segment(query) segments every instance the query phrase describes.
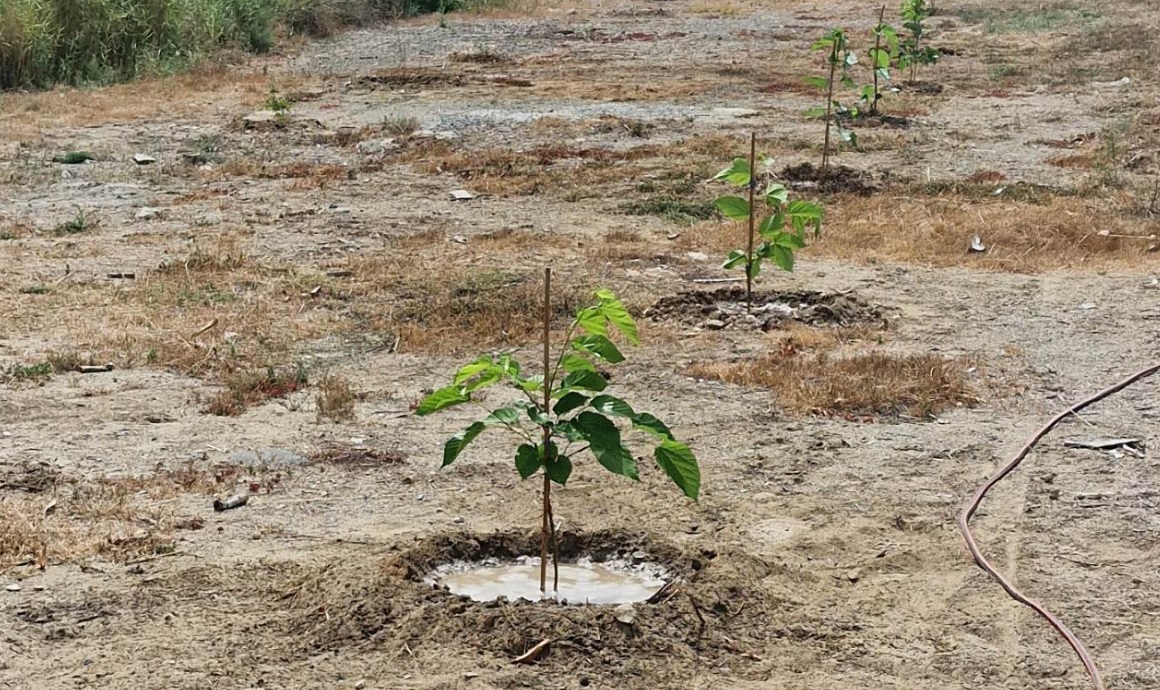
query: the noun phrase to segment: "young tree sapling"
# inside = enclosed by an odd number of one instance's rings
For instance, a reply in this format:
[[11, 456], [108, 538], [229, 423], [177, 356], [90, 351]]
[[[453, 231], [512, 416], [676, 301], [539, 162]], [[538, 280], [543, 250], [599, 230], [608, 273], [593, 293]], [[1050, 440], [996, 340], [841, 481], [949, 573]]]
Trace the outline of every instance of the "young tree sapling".
[[[545, 269], [544, 358], [543, 374], [528, 375], [510, 354], [485, 355], [460, 368], [449, 385], [433, 392], [418, 405], [415, 414], [425, 416], [468, 402], [484, 409], [488, 414], [445, 442], [442, 467], [450, 466], [475, 438], [491, 427], [501, 427], [523, 440], [514, 453], [514, 465], [523, 480], [543, 471], [541, 519], [541, 592], [545, 592], [549, 541], [556, 552], [555, 522], [551, 505], [551, 484], [565, 486], [573, 471], [573, 459], [588, 451], [607, 471], [639, 481], [638, 466], [614, 419], [624, 419], [632, 429], [644, 432], [654, 445], [653, 457], [661, 470], [692, 500], [698, 499], [701, 481], [698, 462], [687, 445], [677, 440], [667, 425], [652, 414], [636, 411], [629, 403], [606, 392], [609, 384], [597, 369], [596, 362], [613, 365], [626, 360], [610, 336], [616, 333], [633, 345], [640, 344], [636, 324], [620, 300], [607, 288], [595, 291], [595, 303], [579, 310], [567, 329], [560, 352], [553, 359], [550, 346], [550, 269]], [[521, 399], [493, 410], [478, 397], [483, 389], [501, 383], [517, 392]]]

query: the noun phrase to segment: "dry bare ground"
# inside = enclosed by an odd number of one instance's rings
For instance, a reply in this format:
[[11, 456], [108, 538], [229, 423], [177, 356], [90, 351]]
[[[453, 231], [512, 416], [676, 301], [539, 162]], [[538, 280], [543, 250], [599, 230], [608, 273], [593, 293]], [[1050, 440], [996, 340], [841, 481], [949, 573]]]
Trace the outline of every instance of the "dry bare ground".
[[[1087, 680], [1058, 637], [976, 570], [952, 524], [957, 508], [1050, 412], [1160, 357], [1160, 197], [1158, 184], [1160, 13], [1154, 3], [937, 0], [930, 40], [944, 55], [918, 77], [942, 90], [901, 85], [883, 103], [906, 127], [863, 127], [861, 150], [838, 155], [871, 189], [824, 192], [798, 183], [796, 194], [826, 203], [826, 227], [792, 274], [765, 272], [760, 285], [812, 316], [762, 328], [703, 309], [725, 252], [742, 242], [742, 229], [713, 216], [710, 177], [756, 133], [779, 169], [819, 159], [821, 130], [801, 114], [822, 98], [801, 83], [822, 67], [809, 42], [840, 21], [864, 44], [877, 8], [846, 2], [675, 0], [662, 2], [535, 4], [350, 32], [283, 57], [127, 86], [0, 96], [0, 688], [523, 688], [1084, 689]], [[685, 503], [656, 470], [629, 484], [580, 465], [555, 509], [581, 548], [642, 548], [688, 579], [675, 598], [640, 608], [632, 629], [598, 608], [462, 602], [418, 583], [414, 575], [448, 557], [520, 551], [537, 520], [536, 487], [518, 482], [501, 438], [484, 437], [455, 469], [437, 472], [442, 442], [468, 418], [416, 419], [411, 406], [467, 356], [501, 348], [535, 361], [538, 272], [548, 264], [559, 278], [554, 314], [560, 326], [596, 285], [613, 287], [639, 316], [644, 343], [612, 375], [628, 398], [666, 418], [700, 455], [705, 479], [701, 503]], [[1160, 597], [1156, 382], [1144, 383], [1066, 423], [986, 503], [975, 522], [985, 550], [1022, 586], [1075, 626], [1116, 690], [1157, 688]], [[1075, 437], [1139, 437], [1145, 451], [1108, 453], [1065, 447]], [[257, 116], [272, 86], [293, 102], [286, 117]], [[536, 665], [510, 662], [546, 637], [555, 641]], [[212, 500], [249, 493], [246, 506], [217, 514]], [[83, 150], [95, 159], [75, 166], [53, 160]], [[976, 234], [988, 251], [967, 251]]]

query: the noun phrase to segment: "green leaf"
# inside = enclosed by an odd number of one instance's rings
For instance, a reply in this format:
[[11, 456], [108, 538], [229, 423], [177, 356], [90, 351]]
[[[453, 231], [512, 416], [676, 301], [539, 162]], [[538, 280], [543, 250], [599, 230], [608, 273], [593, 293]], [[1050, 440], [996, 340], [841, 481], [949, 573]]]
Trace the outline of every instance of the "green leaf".
[[805, 117], [811, 119], [821, 118], [825, 116], [827, 111], [825, 107], [819, 106], [808, 109], [805, 113]]
[[559, 399], [553, 408], [554, 414], [562, 416], [584, 405], [589, 401], [588, 396], [578, 392], [574, 391], [566, 394]]
[[772, 247], [772, 259], [778, 267], [788, 272], [792, 272], [794, 265], [794, 255], [792, 249], [786, 247], [775, 243]]
[[890, 66], [891, 57], [889, 51], [880, 47], [870, 49], [869, 54], [872, 59], [874, 69], [886, 69]]
[[722, 215], [733, 220], [743, 220], [748, 218], [749, 214], [749, 205], [746, 199], [735, 196], [724, 196], [719, 198], [715, 202], [715, 206]]
[[744, 158], [734, 158], [730, 167], [719, 172], [714, 176], [713, 180], [726, 180], [735, 185], [741, 187], [748, 186], [752, 175], [748, 160]]
[[623, 362], [625, 358], [615, 344], [605, 336], [591, 334], [572, 340], [572, 346], [579, 350], [591, 353], [612, 364]]
[[625, 401], [619, 398], [608, 395], [599, 395], [592, 399], [590, 404], [592, 408], [606, 415], [616, 416], [630, 418], [634, 417], [636, 414], [630, 405]]
[[521, 366], [518, 361], [507, 354], [501, 355], [496, 365], [504, 375], [514, 377], [519, 377], [521, 370]]
[[562, 486], [564, 486], [571, 474], [573, 467], [569, 458], [564, 455], [557, 455], [555, 458], [547, 462], [545, 471], [550, 481]]
[[775, 204], [780, 206], [786, 203], [788, 199], [788, 191], [784, 185], [774, 183], [769, 185], [765, 192], [765, 196], [767, 203]]
[[654, 451], [654, 456], [658, 465], [677, 485], [685, 495], [694, 500], [698, 500], [701, 478], [697, 460], [687, 445], [667, 438]]
[[522, 479], [527, 479], [536, 473], [543, 464], [538, 447], [527, 444], [522, 444], [517, 449], [515, 457], [515, 465]]
[[640, 480], [636, 463], [630, 452], [622, 446], [619, 430], [611, 420], [604, 416], [594, 412], [586, 411], [581, 413], [572, 421], [572, 425], [589, 444], [589, 448], [600, 464], [613, 473], [635, 480]]
[[786, 205], [786, 213], [794, 230], [802, 234], [807, 227], [814, 226], [815, 236], [820, 232], [823, 215], [823, 210], [820, 205], [800, 200], [796, 200]]
[[542, 390], [543, 386], [543, 375], [535, 375], [524, 379], [518, 379], [516, 383], [518, 388], [523, 391], [532, 392]]
[[578, 371], [596, 371], [595, 365], [586, 358], [577, 354], [571, 353], [565, 353], [561, 360], [561, 367], [566, 373], [570, 373]]
[[490, 355], [485, 355], [470, 363], [462, 367], [456, 374], [453, 380], [456, 385], [462, 385], [477, 375], [495, 370], [496, 366]]
[[419, 416], [425, 416], [452, 406], [471, 401], [470, 397], [457, 386], [452, 385], [435, 391], [424, 399], [415, 410], [415, 414]]
[[497, 422], [509, 426], [517, 424], [519, 420], [519, 409], [514, 407], [508, 407], [494, 410], [485, 421], [493, 419]]
[[519, 418], [519, 410], [515, 407], [497, 409], [482, 420], [472, 423], [465, 430], [454, 436], [445, 443], [442, 468], [452, 464], [468, 445], [485, 430], [490, 427], [500, 425], [514, 426], [518, 424]]
[[829, 80], [823, 77], [810, 76], [803, 79], [808, 86], [821, 89], [827, 89], [829, 84]]
[[485, 421], [477, 421], [468, 426], [465, 430], [454, 436], [445, 443], [442, 465], [440, 466], [445, 467], [453, 463], [466, 447], [489, 426]]
[[602, 335], [606, 335], [607, 331], [607, 321], [599, 306], [592, 306], [583, 309], [578, 313], [575, 322], [580, 329], [589, 334]]
[[834, 45], [835, 42], [833, 38], [826, 37], [816, 41], [810, 46], [810, 50], [820, 50], [830, 48]]
[[771, 215], [763, 219], [759, 227], [759, 233], [764, 239], [769, 239], [784, 227], [785, 213], [781, 212]]
[[560, 387], [561, 391], [569, 392], [576, 389], [598, 392], [603, 391], [607, 386], [607, 381], [596, 370], [578, 370], [568, 373], [561, 382]]
[[732, 269], [747, 263], [747, 257], [744, 251], [735, 249], [730, 252], [727, 259], [722, 266], [723, 269]]
[[541, 426], [549, 424], [551, 420], [539, 406], [526, 400], [520, 400], [513, 404], [517, 409], [523, 409], [526, 413], [529, 419], [534, 423]]
[[794, 250], [804, 249], [806, 245], [805, 240], [800, 236], [794, 233], [782, 232], [777, 235], [773, 243]]
[[648, 413], [638, 413], [632, 419], [633, 427], [665, 439], [674, 439], [673, 434], [666, 424], [656, 417]]
[[772, 251], [773, 243], [766, 241], [762, 241], [755, 249], [755, 255], [762, 259], [770, 259], [772, 256]]
[[610, 291], [606, 289], [599, 289], [596, 293], [601, 302], [600, 309], [604, 317], [633, 345], [639, 345], [639, 337], [636, 324], [621, 301]]
[[571, 442], [576, 442], [584, 440], [583, 436], [579, 433], [572, 423], [571, 421], [564, 421], [557, 424], [554, 430], [556, 434], [563, 437]]

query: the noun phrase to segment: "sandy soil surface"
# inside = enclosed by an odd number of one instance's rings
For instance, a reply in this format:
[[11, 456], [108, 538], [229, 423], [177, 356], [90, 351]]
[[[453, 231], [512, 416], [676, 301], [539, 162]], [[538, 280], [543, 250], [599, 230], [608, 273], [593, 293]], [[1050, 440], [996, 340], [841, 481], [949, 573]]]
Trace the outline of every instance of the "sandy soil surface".
[[[819, 67], [807, 44], [836, 21], [864, 34], [875, 20], [858, 4], [668, 2], [541, 7], [526, 13], [453, 16], [356, 31], [217, 76], [199, 88], [117, 87], [139, 114], [85, 91], [5, 96], [1, 158], [0, 371], [68, 353], [115, 369], [8, 381], [0, 397], [0, 688], [534, 688], [1069, 689], [1088, 687], [1080, 665], [1045, 623], [1014, 603], [973, 564], [953, 523], [961, 503], [1050, 413], [1160, 358], [1160, 257], [1155, 247], [1156, 105], [1155, 43], [1110, 43], [1091, 59], [1067, 51], [1158, 25], [1151, 4], [1120, 2], [1084, 15], [1082, 4], [1040, 8], [940, 0], [930, 39], [948, 51], [922, 78], [944, 90], [887, 96], [908, 126], [865, 128], [862, 151], [838, 156], [876, 185], [871, 196], [833, 195], [823, 239], [802, 254], [795, 273], [766, 273], [762, 289], [849, 292], [888, 324], [869, 348], [973, 358], [966, 377], [978, 400], [919, 420], [896, 415], [804, 414], [787, 409], [766, 391], [691, 375], [692, 364], [749, 362], [774, 348], [776, 334], [643, 314], [659, 298], [706, 288], [736, 232], [720, 221], [631, 214], [627, 208], [690, 178], [674, 195], [703, 202], [718, 190], [702, 182], [758, 133], [782, 166], [817, 159], [818, 125], [800, 116], [818, 97], [796, 83]], [[422, 320], [425, 284], [498, 271], [533, 277], [547, 263], [571, 286], [612, 285], [640, 315], [644, 342], [613, 375], [624, 396], [665, 419], [699, 454], [705, 479], [701, 502], [687, 502], [652, 468], [636, 483], [604, 476], [588, 462], [556, 496], [556, 514], [587, 550], [644, 550], [684, 578], [671, 600], [639, 607], [632, 627], [601, 607], [468, 603], [422, 584], [415, 575], [455, 555], [520, 551], [539, 521], [537, 483], [518, 481], [502, 436], [484, 436], [454, 468], [438, 471], [442, 442], [471, 419], [467, 412], [420, 420], [410, 406], [476, 352], [502, 347], [535, 362], [535, 326], [503, 343]], [[1160, 687], [1160, 516], [1157, 383], [1145, 382], [1065, 423], [987, 501], [975, 521], [984, 548], [1007, 574], [1063, 617], [1090, 647], [1113, 689]], [[234, 356], [245, 364], [302, 363], [312, 385], [228, 417], [205, 413]], [[357, 393], [353, 421], [321, 418], [315, 384], [323, 374], [349, 381]], [[1066, 448], [1067, 438], [1139, 438], [1142, 452]], [[286, 123], [258, 113], [271, 83], [294, 100]], [[215, 514], [210, 503], [242, 486], [254, 493], [245, 507]], [[540, 663], [514, 666], [512, 659], [548, 637], [555, 642]], [[83, 149], [97, 159], [81, 166], [52, 163], [52, 156]], [[55, 231], [81, 210], [91, 219], [82, 232]], [[973, 235], [992, 246], [986, 255], [966, 252]]]

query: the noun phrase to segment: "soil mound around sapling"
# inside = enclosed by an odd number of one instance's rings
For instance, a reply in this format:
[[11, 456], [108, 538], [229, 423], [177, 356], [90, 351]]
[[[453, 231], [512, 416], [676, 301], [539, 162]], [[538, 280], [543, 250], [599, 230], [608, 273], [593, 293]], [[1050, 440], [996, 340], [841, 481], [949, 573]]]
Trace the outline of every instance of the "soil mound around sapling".
[[553, 642], [537, 662], [537, 673], [582, 673], [595, 678], [615, 676], [634, 664], [654, 666], [673, 679], [686, 675], [699, 663], [742, 665], [757, 660], [748, 650], [762, 648], [770, 630], [778, 627], [778, 618], [798, 608], [792, 592], [814, 576], [797, 571], [781, 573], [788, 581], [771, 586], [768, 581], [776, 568], [745, 553], [680, 548], [641, 532], [610, 530], [589, 533], [567, 531], [561, 535], [561, 562], [587, 557], [596, 562], [644, 555], [649, 563], [662, 565], [674, 578], [649, 601], [633, 604], [631, 623], [624, 623], [623, 609], [612, 606], [566, 605], [550, 601], [503, 600], [477, 602], [423, 582], [436, 567], [455, 561], [510, 560], [539, 553], [539, 533], [452, 534], [435, 536], [398, 551], [379, 563], [333, 563], [300, 584], [291, 600], [291, 639], [300, 640], [301, 652], [338, 651], [357, 645], [374, 644], [388, 649], [417, 648], [430, 644], [457, 647], [455, 652], [492, 654], [510, 662], [547, 638]]
[[768, 332], [793, 322], [813, 326], [847, 326], [856, 324], [881, 322], [884, 318], [883, 308], [869, 303], [854, 294], [813, 291], [781, 292], [755, 291], [753, 295], [753, 309], [747, 308], [745, 288], [737, 286], [710, 291], [690, 291], [663, 298], [647, 309], [644, 316], [655, 321], [669, 320], [716, 330], [733, 327], [759, 328]]
[[843, 118], [843, 122], [851, 126], [870, 129], [877, 128], [908, 129], [913, 122], [908, 118], [884, 114], [870, 115], [866, 114], [853, 118]]
[[939, 83], [921, 80], [907, 81], [896, 83], [895, 86], [899, 91], [929, 95], [936, 95], [941, 94], [944, 90], [944, 86]]
[[862, 196], [870, 196], [878, 190], [870, 176], [865, 173], [845, 166], [831, 165], [827, 172], [823, 173], [822, 169], [812, 163], [807, 162], [798, 165], [788, 166], [782, 170], [780, 177], [789, 187], [800, 190], [814, 190], [826, 193], [847, 193]]

